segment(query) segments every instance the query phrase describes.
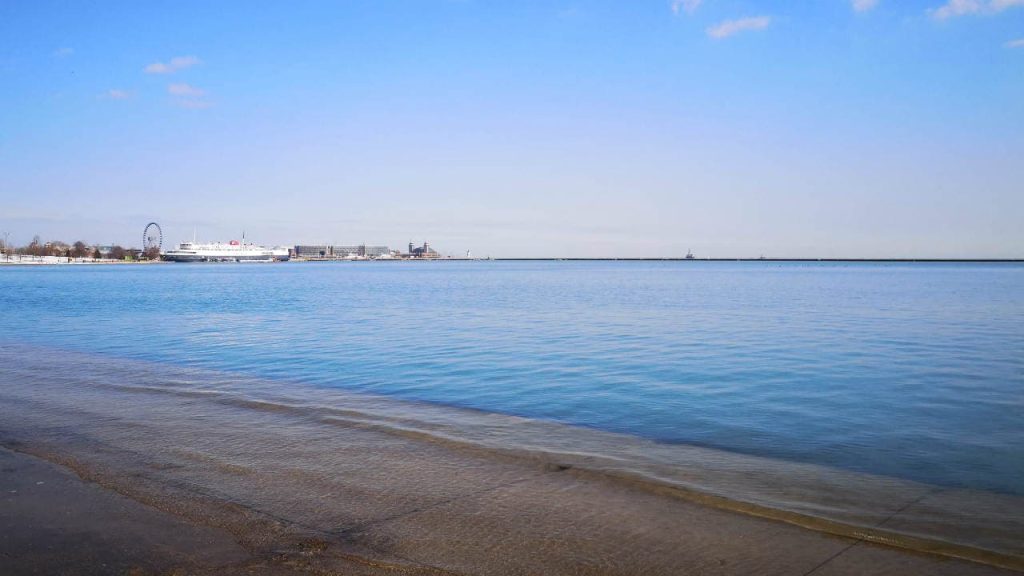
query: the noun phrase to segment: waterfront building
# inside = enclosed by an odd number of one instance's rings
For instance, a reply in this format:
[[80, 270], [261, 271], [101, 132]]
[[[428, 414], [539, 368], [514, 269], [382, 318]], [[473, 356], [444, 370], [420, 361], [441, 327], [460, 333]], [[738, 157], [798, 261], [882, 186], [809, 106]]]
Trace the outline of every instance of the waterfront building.
[[411, 241], [408, 246], [409, 250], [405, 257], [414, 258], [441, 258], [440, 254], [430, 247], [429, 243], [425, 241], [421, 247], [415, 247]]
[[294, 253], [296, 257], [305, 258], [341, 259], [350, 258], [378, 258], [392, 255], [391, 250], [386, 246], [368, 246], [364, 244], [358, 245], [294, 245]]
[[296, 245], [294, 248], [294, 253], [296, 257], [303, 258], [326, 258], [331, 256], [331, 246], [327, 245]]
[[334, 258], [346, 258], [362, 256], [362, 247], [354, 245], [333, 245], [331, 248], [331, 253]]
[[391, 252], [387, 246], [367, 246], [363, 245], [363, 253], [366, 257], [375, 258], [381, 257], [386, 255], [390, 256]]

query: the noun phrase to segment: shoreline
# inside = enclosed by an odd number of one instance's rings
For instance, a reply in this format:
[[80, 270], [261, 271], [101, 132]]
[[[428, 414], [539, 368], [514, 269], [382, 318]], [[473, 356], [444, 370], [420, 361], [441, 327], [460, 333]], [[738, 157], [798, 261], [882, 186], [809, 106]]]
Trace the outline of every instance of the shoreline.
[[26, 261], [16, 261], [0, 260], [0, 266], [27, 266], [31, 267], [42, 266], [85, 266], [108, 265], [141, 265], [162, 264], [165, 262], [159, 261], [149, 261], [141, 260], [135, 261], [99, 260], [55, 261], [51, 260], [41, 261], [34, 260]]
[[[566, 257], [527, 258], [523, 257], [493, 258], [458, 258], [422, 258], [334, 259], [293, 258], [287, 261], [261, 262], [253, 262], [257, 264], [382, 262], [588, 262], [684, 262], [688, 263], [709, 262], [751, 262], [774, 263], [889, 263], [956, 264], [960, 263], [1017, 264], [1024, 263], [1024, 258], [724, 258], [640, 257], [621, 258], [603, 257], [594, 258]], [[162, 261], [80, 261], [68, 262], [40, 261], [18, 262], [0, 260], [0, 267], [9, 266], [53, 266], [130, 265], [184, 264], [179, 262]], [[186, 264], [238, 264], [238, 262], [203, 262]]]
[[[541, 570], [546, 574], [674, 574], [690, 569], [702, 574], [734, 575], [755, 573], [816, 574], [827, 576], [926, 574], [940, 576], [1007, 576], [1017, 573], [975, 563], [904, 551], [858, 539], [820, 535], [742, 516], [716, 516], [714, 509], [696, 506], [686, 510], [689, 531], [678, 534], [677, 562], [652, 571], [629, 562], [629, 556], [595, 565], [592, 558], [578, 555], [567, 541], [563, 553], [569, 558], [553, 558], [550, 544], [540, 553], [549, 557], [538, 562], [529, 549], [519, 549], [520, 557], [508, 558], [483, 542], [459, 542], [434, 548], [435, 559], [424, 561], [391, 550], [393, 535], [385, 536], [385, 544], [359, 541], [368, 529], [332, 530], [299, 524], [254, 507], [189, 487], [149, 486], [145, 489], [116, 482], [110, 474], [92, 470], [68, 457], [19, 446], [0, 446], [4, 508], [0, 508], [0, 553], [5, 559], [6, 574], [70, 573], [81, 574], [151, 574], [242, 575], [256, 572], [282, 575], [335, 574], [374, 576], [398, 573], [428, 576], [468, 574], [528, 574]], [[443, 515], [436, 515], [403, 537], [415, 539], [427, 533], [450, 528]], [[512, 527], [543, 542], [551, 536], [571, 541], [563, 529], [545, 535], [543, 526]], [[484, 492], [515, 487], [515, 480]], [[465, 549], [483, 546], [484, 554], [471, 554]], [[609, 494], [601, 491], [598, 495], [606, 505]], [[463, 518], [476, 516], [476, 512], [463, 512]], [[443, 504], [471, 499], [472, 495]], [[640, 560], [635, 549], [631, 559]], [[412, 515], [430, 512], [413, 510]]]
[[[18, 383], [0, 390], [0, 445], [71, 467], [82, 477], [162, 510], [178, 510], [186, 499], [201, 497], [208, 500], [195, 514], [206, 519], [209, 506], [242, 506], [267, 514], [288, 526], [312, 528], [326, 541], [371, 546], [356, 555], [391, 562], [396, 556], [459, 573], [486, 573], [487, 559], [475, 547], [520, 550], [522, 538], [558, 537], [600, 546], [592, 552], [606, 563], [627, 556], [630, 568], [606, 573], [668, 573], [680, 561], [701, 561], [725, 548], [734, 561], [788, 563], [825, 562], [814, 553], [837, 544], [866, 550], [873, 542], [888, 545], [871, 553], [920, 566], [955, 562], [953, 556], [1021, 570], [1020, 557], [871, 530], [736, 501], [709, 493], [656, 485], [606, 467], [585, 433], [570, 441], [578, 454], [563, 453], [553, 459], [521, 450], [502, 451], [472, 438], [453, 438], [447, 410], [382, 399], [380, 406], [367, 396], [324, 391], [320, 400], [283, 390], [263, 389], [256, 380], [220, 375], [248, 393], [241, 397], [198, 370], [175, 370], [113, 359], [68, 358], [80, 368], [62, 378], [50, 379], [31, 363], [15, 362], [8, 353], [1, 366], [6, 381]], [[898, 529], [900, 514], [932, 494], [928, 487], [886, 488], [884, 482], [872, 490], [891, 490], [892, 507], [878, 510], [883, 525]], [[523, 558], [533, 572], [564, 572], [574, 547], [566, 545], [551, 551], [549, 557]], [[717, 536], [698, 547], [672, 551], [664, 537], [693, 530], [693, 522]], [[734, 549], [730, 541], [743, 534], [782, 539], [783, 552]], [[523, 419], [478, 414], [478, 430], [519, 430]], [[540, 437], [556, 435], [565, 426], [540, 423]], [[952, 573], [986, 573], [980, 564], [965, 564]], [[609, 534], [609, 525], [643, 531], [642, 535]], [[475, 542], [471, 551], [445, 545], [450, 540]], [[478, 533], [465, 533], [463, 524], [483, 522]], [[899, 547], [945, 555], [920, 557]], [[257, 531], [244, 538], [279, 538]], [[792, 473], [800, 467], [786, 463], [780, 473]], [[542, 511], [568, 506], [572, 510], [551, 514]], [[771, 465], [763, 460], [750, 460], [757, 468]], [[735, 468], [735, 458], [718, 465]], [[479, 496], [501, 494], [497, 501]], [[601, 443], [611, 436], [593, 435]], [[430, 511], [450, 510], [439, 517]], [[632, 546], [623, 550], [622, 537]], [[234, 531], [237, 536], [255, 528]]]

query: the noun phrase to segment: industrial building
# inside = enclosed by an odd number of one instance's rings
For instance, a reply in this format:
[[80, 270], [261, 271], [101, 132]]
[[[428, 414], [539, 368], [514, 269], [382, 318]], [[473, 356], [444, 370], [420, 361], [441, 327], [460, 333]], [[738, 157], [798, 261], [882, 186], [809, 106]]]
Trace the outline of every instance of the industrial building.
[[296, 245], [294, 248], [294, 256], [300, 258], [325, 258], [330, 256], [331, 252], [331, 246], [327, 245]]
[[369, 246], [363, 244], [359, 245], [294, 245], [294, 256], [299, 258], [316, 259], [342, 259], [355, 257], [366, 258], [378, 258], [391, 256], [392, 252], [387, 246]]
[[434, 259], [441, 258], [441, 254], [432, 248], [428, 242], [424, 242], [421, 247], [409, 242], [407, 254], [396, 250], [391, 250], [388, 246], [348, 245], [295, 245], [291, 255], [296, 258], [303, 259], [325, 260], [338, 259], [386, 259], [391, 258]]

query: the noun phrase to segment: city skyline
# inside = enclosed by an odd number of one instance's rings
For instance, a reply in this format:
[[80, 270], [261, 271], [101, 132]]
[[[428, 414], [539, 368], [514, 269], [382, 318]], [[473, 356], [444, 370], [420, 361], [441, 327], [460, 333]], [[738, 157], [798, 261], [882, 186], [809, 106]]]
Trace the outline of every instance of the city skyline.
[[424, 1], [387, 3], [219, 4], [184, 3], [160, 7], [113, 3], [84, 7], [43, 2], [0, 6], [0, 230], [21, 246], [37, 233], [45, 240], [133, 245], [151, 219], [164, 225], [166, 246], [192, 237], [194, 227], [205, 241], [246, 237], [270, 245], [362, 242], [395, 246], [427, 240], [444, 253], [520, 257], [679, 257], [691, 249], [701, 257], [1023, 258], [1024, 167], [1024, 0], [823, 1], [806, 7], [777, 2], [675, 0], [642, 2], [527, 2], [503, 6], [471, 1]]

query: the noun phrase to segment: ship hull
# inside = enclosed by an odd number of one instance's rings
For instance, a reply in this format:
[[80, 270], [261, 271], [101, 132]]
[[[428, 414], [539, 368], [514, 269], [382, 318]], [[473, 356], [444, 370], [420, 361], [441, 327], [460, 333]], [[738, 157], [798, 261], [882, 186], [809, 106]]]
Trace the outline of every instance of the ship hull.
[[269, 251], [248, 251], [238, 250], [229, 252], [209, 251], [200, 250], [196, 251], [189, 251], [171, 251], [167, 252], [162, 255], [163, 260], [174, 262], [271, 262], [275, 260], [274, 254]]
[[175, 262], [272, 262], [276, 259], [271, 255], [190, 255], [163, 254], [162, 258], [166, 261]]

